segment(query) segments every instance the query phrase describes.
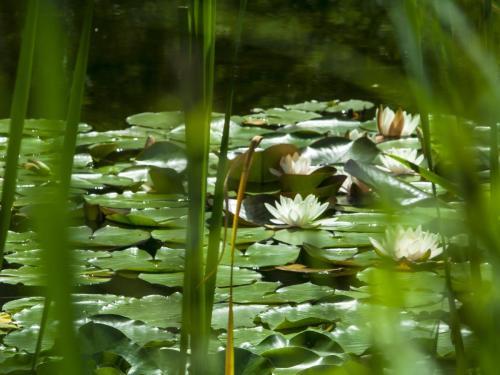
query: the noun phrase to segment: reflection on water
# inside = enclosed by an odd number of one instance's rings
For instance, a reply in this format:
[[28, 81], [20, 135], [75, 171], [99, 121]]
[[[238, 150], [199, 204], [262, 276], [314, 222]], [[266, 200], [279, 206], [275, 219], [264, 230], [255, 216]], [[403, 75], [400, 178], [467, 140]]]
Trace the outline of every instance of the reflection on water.
[[[320, 0], [251, 1], [245, 22], [235, 103], [235, 113], [245, 112], [254, 107], [268, 107], [314, 99], [325, 100], [338, 98], [345, 99], [356, 97], [404, 105], [407, 99], [401, 95], [409, 91], [397, 85], [394, 78], [401, 69], [393, 33], [384, 11], [375, 0], [334, 1]], [[178, 91], [177, 68], [178, 27], [176, 1], [146, 0], [97, 1], [84, 112], [84, 120], [101, 129], [123, 127], [125, 116], [138, 112], [176, 109], [180, 107]], [[0, 77], [0, 116], [8, 117], [9, 99], [16, 65], [20, 26], [23, 15], [20, 2], [3, 2], [0, 6], [0, 28], [1, 36]], [[223, 111], [226, 84], [229, 80], [232, 30], [239, 2], [226, 0], [218, 2], [218, 26], [215, 110]], [[70, 54], [76, 49], [81, 2], [76, 0], [59, 0], [61, 17], [68, 30]], [[44, 116], [32, 109], [31, 117]]]

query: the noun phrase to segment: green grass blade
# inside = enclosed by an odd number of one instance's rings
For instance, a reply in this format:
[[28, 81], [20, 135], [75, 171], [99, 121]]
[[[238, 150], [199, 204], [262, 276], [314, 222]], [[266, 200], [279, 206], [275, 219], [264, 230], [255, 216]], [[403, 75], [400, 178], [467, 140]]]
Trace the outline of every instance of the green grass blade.
[[[71, 296], [74, 285], [73, 252], [69, 240], [68, 229], [69, 215], [67, 203], [72, 171], [77, 130], [80, 118], [90, 41], [93, 7], [93, 0], [88, 0], [86, 7], [79, 48], [73, 76], [73, 81], [68, 105], [66, 126], [63, 146], [61, 151], [62, 159], [54, 177], [53, 186], [42, 203], [38, 205], [36, 213], [39, 239], [43, 250], [43, 262], [45, 273], [47, 277], [47, 296], [46, 301], [53, 301], [53, 304], [45, 306], [46, 310], [53, 309], [54, 315], [58, 322], [57, 338], [59, 343], [59, 353], [62, 358], [60, 369], [60, 374], [80, 374], [84, 373], [78, 339], [74, 325], [76, 315]], [[48, 324], [46, 319], [42, 324]], [[40, 333], [43, 334], [43, 328]]]
[[[189, 17], [188, 21], [189, 31], [185, 58], [187, 69], [184, 73], [183, 80], [187, 85], [184, 98], [186, 133], [186, 144], [188, 163], [187, 177], [188, 185], [188, 228], [187, 233], [184, 284], [183, 320], [181, 329], [183, 339], [181, 356], [185, 356], [186, 345], [188, 336], [191, 350], [191, 374], [203, 374], [206, 370], [206, 361], [208, 346], [208, 321], [206, 323], [204, 281], [204, 254], [203, 243], [205, 228], [205, 209], [209, 143], [212, 106], [215, 44], [215, 1], [190, 0], [189, 5]], [[179, 369], [183, 373], [183, 363]], [[191, 312], [200, 311], [196, 314]]]
[[3, 187], [1, 202], [0, 221], [0, 270], [3, 264], [5, 245], [10, 224], [11, 218], [11, 212], [15, 198], [17, 177], [17, 170], [23, 132], [24, 122], [26, 115], [31, 83], [33, 59], [34, 55], [39, 3], [38, 0], [30, 0], [27, 13], [25, 27], [23, 32], [22, 43], [18, 66], [10, 115], [11, 119]]
[[225, 375], [235, 375], [235, 370], [234, 337], [233, 335], [234, 325], [233, 296], [233, 274], [235, 258], [235, 249], [238, 226], [238, 220], [245, 192], [249, 174], [255, 150], [262, 140], [262, 136], [257, 136], [252, 139], [249, 148], [246, 153], [243, 169], [241, 173], [237, 195], [237, 203], [233, 221], [230, 242], [230, 279], [229, 296], [228, 317], [227, 334], [225, 364]]
[[229, 141], [230, 125], [235, 87], [236, 71], [241, 39], [243, 25], [247, 4], [247, 0], [241, 0], [239, 11], [236, 23], [236, 28], [234, 40], [232, 62], [232, 72], [229, 85], [223, 131], [221, 142], [214, 194], [214, 202], [212, 208], [212, 213], [209, 231], [209, 237], [206, 266], [205, 270], [206, 314], [207, 315], [206, 322], [210, 323], [211, 321], [215, 290], [221, 238], [221, 231], [223, 216], [224, 192], [224, 183], [227, 166], [227, 154]]

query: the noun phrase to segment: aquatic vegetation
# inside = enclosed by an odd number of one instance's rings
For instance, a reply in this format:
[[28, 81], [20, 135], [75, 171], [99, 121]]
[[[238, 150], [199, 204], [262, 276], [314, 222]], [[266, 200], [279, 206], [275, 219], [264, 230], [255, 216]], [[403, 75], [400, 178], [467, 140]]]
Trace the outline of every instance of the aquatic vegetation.
[[407, 137], [413, 134], [413, 133], [420, 123], [420, 115], [412, 115], [404, 111], [400, 107], [395, 113], [391, 108], [380, 106], [376, 111], [377, 126], [380, 136], [396, 138], [403, 137]]
[[279, 203], [277, 201], [274, 206], [265, 202], [266, 209], [275, 217], [271, 221], [275, 224], [303, 228], [311, 228], [316, 227], [320, 224], [316, 221], [328, 208], [330, 204], [319, 202], [318, 198], [311, 194], [304, 198], [298, 193], [293, 199], [288, 197], [280, 196]]
[[[1, 213], [11, 224], [0, 228], [5, 236], [4, 266], [0, 273], [0, 373], [66, 374], [80, 372], [102, 374], [309, 374], [329, 373], [370, 374], [496, 374], [499, 340], [494, 317], [500, 306], [498, 283], [499, 253], [498, 104], [500, 97], [496, 56], [492, 49], [499, 34], [486, 0], [480, 22], [448, 1], [423, 0], [307, 3], [275, 17], [266, 1], [252, 4], [249, 24], [243, 19], [247, 1], [241, 0], [237, 19], [235, 2], [218, 3], [217, 34], [215, 30], [215, 1], [191, 0], [176, 10], [174, 2], [151, 1], [131, 7], [112, 0], [114, 21], [125, 20], [132, 26], [147, 24], [147, 38], [142, 29], [130, 27], [123, 40], [139, 33], [142, 48], [130, 47], [130, 55], [117, 54], [127, 79], [149, 72], [162, 89], [148, 96], [128, 85], [135, 106], [115, 106], [115, 98], [97, 101], [104, 80], [95, 76], [102, 65], [99, 42], [110, 48], [112, 33], [104, 21], [94, 28], [88, 11], [71, 84], [65, 82], [81, 25], [65, 21], [66, 11], [40, 12], [42, 23], [37, 27], [34, 77], [28, 114], [48, 119], [24, 119], [24, 127], [9, 128], [20, 121], [20, 111], [0, 122], [0, 177], [4, 178], [3, 191], [14, 200]], [[158, 60], [167, 75], [170, 62], [180, 80], [171, 93], [150, 63]], [[292, 39], [307, 41], [303, 48], [289, 48], [290, 37], [279, 30], [289, 15], [299, 23]], [[376, 44], [361, 36], [363, 48], [358, 50], [349, 27], [377, 32]], [[342, 46], [343, 33], [332, 43], [330, 26], [340, 18], [350, 44]], [[284, 85], [273, 86], [275, 68], [288, 72]], [[297, 9], [324, 18], [307, 26]], [[284, 104], [289, 97], [304, 97], [310, 94], [323, 99]], [[172, 57], [168, 63], [149, 55], [153, 50]], [[93, 111], [98, 105], [105, 109], [109, 125]], [[56, 87], [73, 87], [71, 95], [58, 96]], [[166, 36], [180, 37], [180, 43], [157, 43]], [[107, 20], [100, 2], [95, 3], [100, 22]], [[69, 37], [68, 51], [55, 35]], [[85, 70], [91, 40], [91, 69]], [[327, 36], [321, 47], [312, 42], [323, 37], [325, 28]], [[82, 102], [84, 119], [90, 124], [78, 124]], [[241, 42], [243, 61], [237, 57], [241, 37], [250, 39]], [[271, 47], [258, 45], [264, 34]], [[361, 91], [365, 98], [344, 100]], [[232, 225], [230, 240], [224, 247], [223, 240]], [[10, 179], [15, 165], [18, 181]], [[215, 38], [220, 47], [214, 60]], [[385, 102], [377, 111], [374, 101]], [[135, 9], [148, 9], [146, 16]]]
[[397, 226], [392, 228], [388, 228], [385, 233], [385, 238], [380, 242], [376, 239], [369, 237], [370, 241], [380, 255], [391, 257], [398, 261], [402, 261], [406, 260], [412, 262], [423, 261], [437, 257], [444, 251], [440, 244], [441, 240], [438, 234], [422, 230], [421, 226], [404, 228], [403, 226]]
[[[391, 148], [386, 151], [387, 155], [388, 154], [394, 155], [417, 165], [420, 165], [424, 160], [424, 155], [418, 155], [418, 151], [416, 149], [406, 148]], [[380, 159], [384, 168], [393, 173], [397, 175], [402, 174], [412, 174], [415, 172], [397, 160], [389, 156], [385, 155], [380, 155]]]

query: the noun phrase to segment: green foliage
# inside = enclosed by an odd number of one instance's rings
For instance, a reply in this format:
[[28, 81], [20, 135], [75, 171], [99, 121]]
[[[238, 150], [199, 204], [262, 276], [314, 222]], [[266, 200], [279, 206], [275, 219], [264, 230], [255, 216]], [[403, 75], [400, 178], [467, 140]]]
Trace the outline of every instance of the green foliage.
[[[194, 373], [222, 373], [227, 331], [231, 260], [228, 249], [219, 249], [222, 219], [238, 220], [233, 279], [235, 366], [236, 374], [379, 374], [388, 372], [407, 374], [466, 372], [496, 373], [498, 285], [498, 102], [497, 57], [493, 46], [498, 34], [495, 3], [486, 2], [483, 14], [466, 1], [386, 1], [377, 11], [390, 19], [400, 47], [379, 44], [380, 50], [402, 55], [405, 71], [391, 77], [405, 94], [399, 104], [413, 103], [412, 111], [422, 114], [417, 135], [393, 140], [377, 134], [374, 100], [318, 100], [289, 99], [292, 104], [259, 109], [235, 117], [229, 104], [225, 118], [211, 112], [213, 76], [214, 3], [190, 1], [186, 62], [183, 82], [189, 88], [186, 102], [187, 118], [179, 111], [147, 112], [127, 117], [128, 129], [99, 132], [79, 121], [91, 19], [87, 17], [74, 75], [67, 120], [22, 119], [23, 99], [16, 89], [11, 120], [0, 120], [0, 133], [10, 138], [0, 140], [0, 172], [4, 178], [3, 194], [15, 197], [11, 208], [2, 207], [12, 225], [4, 225], [6, 267], [0, 272], [0, 282], [7, 293], [14, 284], [18, 293], [0, 312], [0, 372], [8, 374], [28, 373], [33, 365], [40, 374], [75, 373], [76, 369], [101, 374], [135, 374], [174, 373], [188, 361]], [[441, 255], [416, 261], [380, 255], [373, 247], [374, 241], [382, 242], [387, 229], [396, 226], [417, 227], [440, 235]], [[264, 203], [273, 203], [279, 195], [315, 194], [330, 204], [314, 229], [274, 227]], [[240, 216], [235, 218], [234, 187], [241, 171], [242, 154], [253, 136], [262, 135]], [[363, 11], [339, 3], [334, 13], [325, 12], [331, 6], [316, 4], [318, 25], [346, 24], [351, 17], [363, 29]], [[425, 155], [425, 166], [394, 156], [409, 172], [396, 176], [378, 164], [392, 149], [409, 148]], [[314, 173], [274, 175], [269, 168], [280, 170], [282, 157], [295, 153], [310, 157]], [[257, 1], [253, 6], [248, 43], [255, 43], [255, 34], [282, 25], [281, 16], [272, 24]], [[35, 81], [37, 106], [50, 113], [65, 112], [55, 84], [41, 101], [40, 83]], [[335, 67], [338, 76], [366, 90], [369, 74], [350, 74], [348, 64], [322, 64]], [[61, 46], [49, 40], [49, 31], [39, 40], [49, 46], [36, 59], [60, 62]], [[305, 51], [295, 51], [271, 39], [273, 52], [287, 50], [316, 68], [319, 60], [307, 61]], [[229, 176], [229, 209], [223, 210], [222, 184], [229, 164], [233, 169]], [[384, 63], [357, 55], [351, 64], [375, 65], [381, 75], [387, 74]], [[47, 82], [63, 80], [56, 64], [46, 64]], [[415, 249], [416, 239], [389, 244], [407, 252]], [[334, 54], [346, 53], [345, 47], [327, 44]], [[12, 132], [8, 126], [17, 122], [26, 124]], [[244, 60], [252, 63], [252, 51], [245, 51]], [[28, 74], [17, 80], [26, 89]], [[349, 48], [363, 54], [364, 47], [354, 45]], [[178, 355], [190, 346], [190, 356]], [[268, 54], [253, 62], [273, 59]], [[19, 72], [30, 64], [19, 62]], [[231, 5], [221, 4], [223, 15]], [[34, 297], [20, 298], [27, 290]], [[331, 61], [328, 53], [320, 58]]]

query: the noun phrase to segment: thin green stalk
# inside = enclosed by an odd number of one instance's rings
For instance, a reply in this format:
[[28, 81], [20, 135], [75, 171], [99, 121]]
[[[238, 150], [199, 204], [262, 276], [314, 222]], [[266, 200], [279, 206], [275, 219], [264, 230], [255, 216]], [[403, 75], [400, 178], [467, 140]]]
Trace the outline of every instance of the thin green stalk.
[[235, 253], [235, 248], [238, 226], [239, 216], [246, 189], [246, 186], [255, 150], [262, 140], [262, 136], [257, 136], [252, 139], [249, 148], [246, 153], [243, 168], [241, 173], [237, 195], [237, 199], [236, 208], [233, 221], [230, 243], [230, 278], [229, 293], [228, 314], [227, 337], [225, 364], [225, 375], [234, 375], [235, 371], [234, 340], [233, 332], [234, 328], [233, 294], [233, 284]]
[[241, 0], [239, 11], [236, 23], [236, 28], [233, 47], [232, 66], [226, 105], [223, 132], [221, 142], [214, 194], [214, 199], [209, 230], [209, 238], [207, 256], [207, 262], [205, 270], [206, 290], [206, 321], [208, 325], [211, 321], [214, 299], [220, 248], [224, 198], [224, 183], [227, 166], [227, 155], [229, 140], [230, 127], [235, 87], [237, 64], [241, 39], [244, 18], [247, 6], [247, 0]]
[[[188, 336], [191, 352], [191, 365], [190, 370], [192, 374], [203, 374], [206, 370], [206, 361], [208, 346], [208, 332], [205, 312], [205, 296], [203, 279], [204, 275], [204, 247], [206, 186], [210, 132], [210, 126], [212, 106], [215, 44], [215, 1], [190, 0], [189, 5], [189, 36], [186, 60], [188, 70], [184, 72], [183, 81], [188, 84], [184, 99], [186, 131], [186, 144], [188, 159], [187, 179], [188, 183], [188, 198], [189, 202], [184, 281], [184, 292], [182, 334], [182, 358], [186, 355]], [[180, 373], [185, 371], [184, 362], [180, 367]], [[193, 315], [192, 311], [201, 311]]]
[[[73, 252], [70, 242], [68, 229], [69, 213], [67, 205], [72, 171], [77, 132], [80, 119], [90, 42], [93, 8], [93, 0], [87, 0], [77, 59], [75, 66], [67, 113], [66, 126], [60, 164], [54, 176], [53, 187], [44, 201], [39, 205], [37, 213], [38, 234], [43, 251], [42, 255], [47, 283], [47, 294], [45, 310], [53, 308], [54, 316], [58, 322], [58, 330], [57, 334], [59, 353], [62, 357], [61, 366], [61, 373], [68, 374], [82, 374], [84, 370], [80, 352], [79, 343], [74, 325], [76, 314], [71, 297], [74, 285]], [[43, 326], [40, 333], [41, 337], [45, 330]], [[47, 324], [47, 320], [43, 320], [42, 324]], [[49, 301], [53, 301], [53, 305], [49, 305]]]
[[30, 0], [27, 13], [25, 27], [23, 33], [21, 50], [18, 65], [17, 73], [10, 114], [10, 128], [2, 195], [1, 201], [0, 220], [0, 270], [3, 266], [5, 246], [11, 219], [11, 213], [15, 197], [17, 178], [17, 172], [19, 156], [23, 134], [24, 122], [26, 115], [31, 83], [33, 59], [34, 55], [39, 3], [38, 0]]
[[65, 198], [69, 191], [73, 162], [73, 157], [76, 146], [76, 141], [81, 114], [85, 85], [85, 81], [87, 69], [91, 35], [94, 1], [92, 0], [86, 0], [86, 6], [81, 36], [79, 44], [79, 50], [73, 76], [73, 79], [68, 107], [66, 129], [62, 152], [62, 159], [60, 167], [60, 185], [61, 193]]
[[[435, 173], [431, 145], [431, 135], [428, 108], [427, 103], [432, 103], [433, 91], [430, 82], [424, 67], [425, 65], [422, 47], [422, 22], [419, 16], [419, 7], [425, 6], [425, 4], [418, 4], [418, 0], [406, 0], [401, 7], [395, 6], [396, 12], [395, 22], [399, 27], [398, 31], [401, 39], [399, 43], [408, 47], [411, 52], [407, 64], [407, 69], [415, 78], [419, 89], [415, 89], [415, 94], [421, 115], [422, 139], [424, 156], [428, 164], [429, 170]], [[461, 335], [460, 322], [456, 306], [454, 293], [452, 288], [450, 271], [450, 260], [448, 255], [446, 255], [445, 262], [445, 267], [448, 271], [445, 273], [449, 307], [451, 316], [450, 329], [457, 360], [457, 374], [465, 374], [467, 366], [465, 358], [465, 353], [463, 339]], [[439, 206], [436, 204], [436, 213], [438, 221], [438, 225], [441, 226], [441, 214]], [[436, 185], [431, 181], [433, 195], [436, 197]], [[440, 235], [444, 245], [444, 236]], [[447, 248], [445, 245], [445, 251], [447, 254]], [[426, 97], [421, 97], [423, 93]]]
[[40, 320], [40, 328], [37, 336], [37, 340], [34, 354], [32, 360], [32, 366], [30, 370], [35, 371], [37, 366], [39, 357], [41, 352], [43, 339], [44, 337], [47, 326], [48, 318], [50, 310], [51, 302], [47, 297], [44, 302], [44, 305], [41, 319]]
[[[184, 375], [186, 371], [187, 357], [187, 353], [189, 348], [190, 326], [191, 319], [190, 315], [192, 311], [191, 304], [191, 289], [192, 291], [191, 279], [187, 275], [188, 269], [190, 269], [187, 264], [188, 260], [186, 258], [185, 271], [183, 285], [182, 314], [182, 328], [180, 334], [180, 350], [179, 367], [178, 375]], [[186, 62], [189, 60], [190, 41], [189, 34], [190, 27], [189, 12], [189, 8], [186, 6], [178, 6], [179, 31], [180, 36], [179, 41], [179, 48], [181, 59]], [[183, 85], [182, 88], [184, 101], [187, 102], [189, 94], [189, 85]], [[181, 81], [190, 73], [181, 71], [180, 75]]]

